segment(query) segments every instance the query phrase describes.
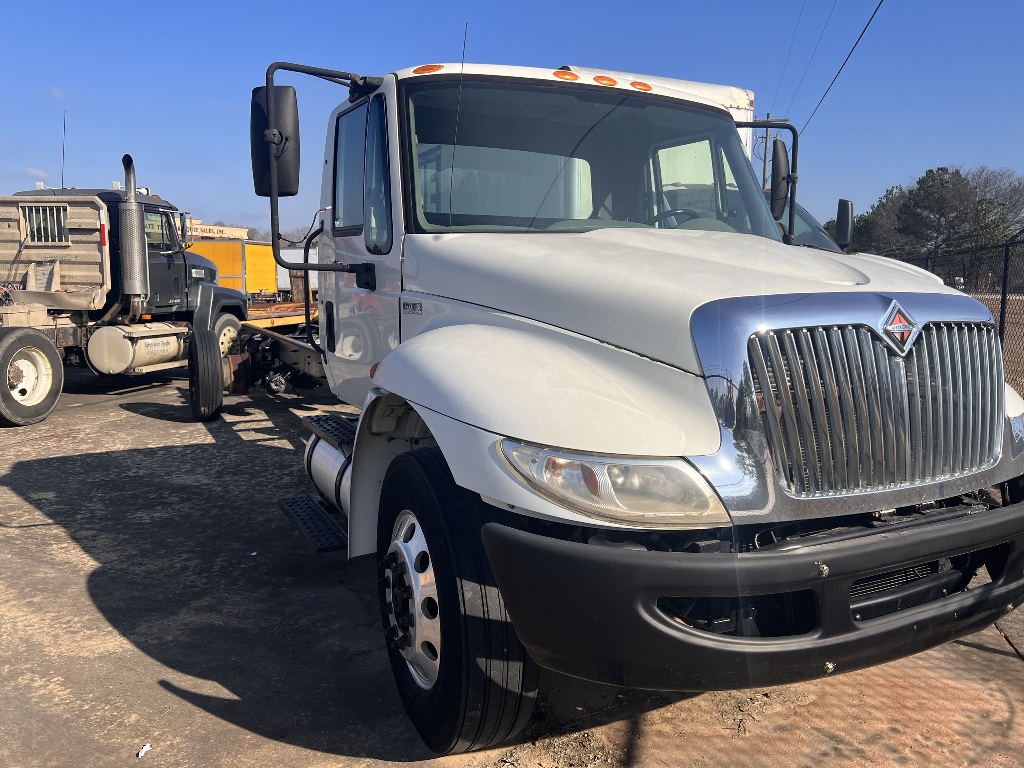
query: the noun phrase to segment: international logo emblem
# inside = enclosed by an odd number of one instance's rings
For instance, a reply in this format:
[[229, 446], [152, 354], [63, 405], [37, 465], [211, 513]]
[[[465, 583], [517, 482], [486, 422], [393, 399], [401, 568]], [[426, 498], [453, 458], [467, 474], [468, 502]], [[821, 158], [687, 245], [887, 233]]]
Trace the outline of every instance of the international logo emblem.
[[917, 331], [918, 327], [909, 315], [898, 303], [894, 301], [886, 314], [882, 327], [887, 338], [901, 355], [907, 352]]

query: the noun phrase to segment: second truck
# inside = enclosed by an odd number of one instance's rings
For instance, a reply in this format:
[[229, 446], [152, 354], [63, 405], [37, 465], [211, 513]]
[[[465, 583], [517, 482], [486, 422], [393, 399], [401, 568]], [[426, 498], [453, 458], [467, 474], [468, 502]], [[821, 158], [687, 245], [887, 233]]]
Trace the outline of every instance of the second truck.
[[64, 365], [87, 366], [100, 375], [138, 375], [185, 365], [188, 332], [196, 328], [211, 332], [221, 355], [237, 349], [240, 323], [247, 318], [244, 294], [218, 285], [216, 267], [210, 260], [186, 250], [186, 220], [171, 203], [137, 189], [134, 162], [127, 154], [122, 159], [125, 176], [124, 189], [38, 189], [0, 198], [0, 426], [24, 426], [44, 420], [56, 406], [62, 390]]
[[[311, 268], [319, 271], [319, 335], [290, 353], [321, 365], [337, 398], [362, 407], [358, 418], [313, 417], [304, 463], [317, 491], [282, 502], [320, 549], [377, 558], [383, 635], [404, 707], [427, 745], [441, 753], [486, 747], [513, 736], [531, 716], [538, 665], [597, 682], [651, 689], [700, 691], [780, 684], [834, 675], [920, 651], [991, 624], [1024, 601], [1024, 400], [1004, 381], [1000, 341], [988, 309], [923, 271], [888, 259], [787, 246], [776, 222], [796, 202], [787, 154], [776, 149], [769, 203], [749, 163], [734, 110], [751, 109], [749, 91], [591, 69], [432, 64], [373, 77], [291, 64], [273, 64], [253, 101], [252, 154], [256, 192], [269, 197], [276, 244], [279, 198], [299, 190], [298, 117], [294, 89], [273, 82], [285, 70], [320, 77], [349, 87], [329, 121], [323, 159], [319, 247]], [[196, 415], [214, 417], [226, 383], [237, 392], [242, 370], [264, 364], [257, 350], [191, 371]], [[193, 341], [212, 351], [213, 335], [198, 330]], [[365, 355], [346, 355], [356, 334]]]

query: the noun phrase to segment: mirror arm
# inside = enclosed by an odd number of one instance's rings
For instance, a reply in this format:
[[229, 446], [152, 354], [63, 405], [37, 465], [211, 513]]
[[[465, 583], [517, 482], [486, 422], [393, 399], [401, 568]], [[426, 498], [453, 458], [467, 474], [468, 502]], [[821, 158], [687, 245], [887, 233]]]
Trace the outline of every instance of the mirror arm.
[[[290, 265], [281, 258], [280, 249], [279, 191], [277, 161], [287, 146], [275, 121], [274, 86], [274, 74], [278, 71], [289, 71], [316, 77], [341, 85], [348, 85], [352, 92], [359, 92], [376, 89], [382, 84], [383, 78], [362, 76], [352, 73], [284, 62], [275, 62], [268, 67], [266, 74], [266, 94], [268, 126], [264, 133], [264, 137], [269, 155], [269, 174], [271, 223], [271, 242], [274, 259], [280, 265], [290, 269], [326, 271], [353, 272], [358, 270], [349, 269], [347, 265]], [[274, 151], [281, 144], [280, 152]], [[371, 271], [363, 268], [363, 272]]]
[[[737, 122], [736, 127], [755, 128], [772, 128], [789, 130], [792, 136], [792, 157], [789, 177], [790, 185], [789, 193], [790, 201], [790, 206], [788, 232], [784, 238], [787, 244], [792, 244], [795, 224], [796, 187], [798, 176], [798, 154], [799, 132], [791, 123], [768, 120], [754, 121]], [[766, 145], [765, 152], [769, 150]]]

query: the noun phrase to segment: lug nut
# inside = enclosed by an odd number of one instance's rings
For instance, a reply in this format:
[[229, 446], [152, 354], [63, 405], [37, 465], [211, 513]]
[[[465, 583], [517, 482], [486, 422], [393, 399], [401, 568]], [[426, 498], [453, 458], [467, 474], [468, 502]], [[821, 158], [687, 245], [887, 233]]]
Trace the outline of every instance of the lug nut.
[[409, 647], [411, 644], [411, 638], [408, 633], [404, 633], [399, 637], [397, 641], [397, 645], [399, 650]]
[[414, 618], [411, 613], [407, 613], [398, 618], [397, 621], [398, 626], [403, 629], [407, 629], [412, 626], [414, 622]]
[[412, 589], [408, 586], [403, 585], [395, 588], [394, 590], [394, 594], [397, 598], [404, 599], [408, 599], [412, 597]]
[[393, 552], [389, 552], [385, 557], [382, 562], [383, 567], [386, 568], [392, 567], [397, 561], [397, 555]]
[[379, 584], [383, 586], [386, 590], [391, 587], [391, 579], [389, 575], [383, 575], [379, 580]]
[[405, 574], [407, 570], [406, 563], [401, 561], [394, 564], [391, 569], [393, 573], [397, 576], [401, 576]]

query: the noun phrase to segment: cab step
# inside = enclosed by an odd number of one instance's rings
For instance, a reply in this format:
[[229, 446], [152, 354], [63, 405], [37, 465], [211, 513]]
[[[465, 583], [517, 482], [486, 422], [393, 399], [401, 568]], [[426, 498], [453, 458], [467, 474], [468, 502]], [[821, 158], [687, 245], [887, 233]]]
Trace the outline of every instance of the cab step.
[[356, 435], [358, 420], [357, 416], [345, 417], [335, 414], [323, 414], [305, 417], [302, 420], [313, 433], [343, 454], [346, 458], [350, 458]]
[[[289, 516], [312, 546], [316, 554], [347, 550], [348, 541], [347, 532], [343, 526], [344, 516], [332, 515], [328, 506], [321, 499], [308, 495], [281, 498], [278, 503], [283, 512]], [[337, 521], [336, 517], [341, 517], [341, 521]]]

